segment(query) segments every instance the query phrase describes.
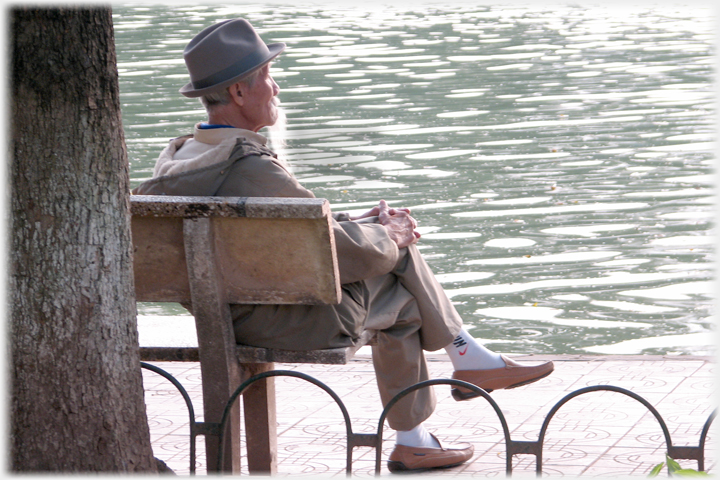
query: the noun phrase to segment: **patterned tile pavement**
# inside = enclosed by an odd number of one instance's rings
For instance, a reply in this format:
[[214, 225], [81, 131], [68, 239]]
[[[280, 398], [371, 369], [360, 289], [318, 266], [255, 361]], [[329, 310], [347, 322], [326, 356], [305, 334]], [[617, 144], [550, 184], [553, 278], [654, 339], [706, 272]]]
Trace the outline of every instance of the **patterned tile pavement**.
[[[534, 384], [514, 389], [493, 392], [491, 396], [504, 414], [512, 440], [536, 441], [546, 416], [563, 397], [581, 388], [594, 385], [611, 385], [627, 389], [641, 396], [657, 409], [667, 426], [674, 446], [698, 446], [703, 426], [717, 404], [714, 360], [709, 357], [657, 356], [516, 356], [517, 361], [555, 360], [556, 368], [552, 375]], [[646, 477], [653, 466], [663, 461], [666, 447], [661, 428], [652, 413], [636, 400], [617, 392], [601, 391], [577, 396], [562, 406], [550, 421], [543, 447], [543, 476], [588, 477]], [[297, 378], [276, 377], [278, 413], [278, 476], [345, 477], [346, 429], [340, 410], [330, 396], [316, 386]], [[505, 477], [505, 446], [501, 423], [492, 406], [483, 398], [456, 403], [450, 395], [450, 385], [433, 386], [438, 398], [438, 408], [425, 424], [446, 446], [455, 442], [471, 442], [476, 449], [472, 460], [459, 467], [433, 472], [431, 476]], [[382, 411], [368, 352], [362, 351], [349, 365], [294, 365], [276, 364], [276, 369], [301, 371], [318, 379], [338, 394], [349, 412], [353, 433], [376, 433]], [[146, 400], [153, 445], [156, 455], [178, 474], [189, 474], [188, 412], [180, 395], [171, 384], [154, 373], [144, 370]], [[188, 391], [193, 403], [197, 420], [202, 420], [202, 400], [199, 363], [154, 363], [175, 376]], [[357, 447], [353, 453], [353, 476], [374, 476], [375, 450], [368, 447]], [[534, 455], [515, 455], [513, 459], [513, 477], [535, 477]], [[429, 354], [430, 375], [434, 378], [451, 378], [452, 367], [446, 356]], [[713, 474], [716, 458], [715, 421], [706, 442], [705, 470]], [[383, 476], [390, 475], [384, 463], [394, 446], [394, 432], [386, 427], [383, 432]], [[202, 437], [197, 437], [197, 475], [205, 475], [204, 445]], [[696, 460], [680, 460], [682, 467], [697, 469]]]

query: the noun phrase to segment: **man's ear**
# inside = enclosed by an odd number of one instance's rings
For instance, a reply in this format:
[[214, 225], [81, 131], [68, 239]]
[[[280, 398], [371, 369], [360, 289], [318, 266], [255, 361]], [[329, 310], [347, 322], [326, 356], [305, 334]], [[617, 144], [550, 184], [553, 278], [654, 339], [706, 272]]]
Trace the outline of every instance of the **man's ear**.
[[244, 106], [244, 96], [243, 98], [244, 92], [244, 84], [239, 82], [239, 83], [234, 84], [229, 87], [229, 91], [231, 98], [233, 102], [240, 106]]

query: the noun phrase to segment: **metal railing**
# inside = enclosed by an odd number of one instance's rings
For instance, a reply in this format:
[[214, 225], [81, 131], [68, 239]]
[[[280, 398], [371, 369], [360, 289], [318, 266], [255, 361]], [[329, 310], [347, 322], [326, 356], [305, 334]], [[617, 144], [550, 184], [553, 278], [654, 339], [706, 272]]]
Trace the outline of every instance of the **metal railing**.
[[188, 408], [190, 420], [189, 424], [190, 444], [190, 474], [195, 475], [196, 451], [196, 436], [201, 435], [218, 435], [220, 439], [220, 447], [218, 451], [218, 465], [223, 465], [225, 432], [231, 407], [238, 398], [252, 383], [269, 377], [282, 376], [299, 378], [315, 385], [329, 394], [339, 407], [345, 421], [347, 441], [346, 450], [346, 476], [352, 475], [352, 462], [353, 448], [361, 446], [376, 448], [375, 475], [379, 476], [381, 471], [382, 437], [385, 420], [389, 412], [397, 402], [407, 395], [417, 390], [438, 385], [451, 385], [467, 388], [477, 393], [489, 403], [497, 415], [502, 427], [506, 450], [505, 460], [507, 477], [512, 475], [512, 460], [514, 455], [521, 454], [536, 455], [536, 476], [542, 476], [543, 442], [551, 421], [560, 408], [576, 397], [598, 391], [608, 391], [623, 394], [637, 401], [650, 411], [662, 429], [668, 456], [676, 460], [689, 459], [698, 461], [698, 471], [705, 471], [705, 444], [713, 421], [717, 413], [717, 408], [710, 414], [703, 427], [697, 446], [673, 446], [670, 432], [665, 422], [657, 410], [645, 399], [632, 391], [619, 387], [607, 385], [598, 385], [581, 388], [566, 395], [551, 408], [542, 425], [537, 441], [521, 441], [513, 440], [505, 417], [500, 408], [487, 392], [477, 386], [459, 380], [445, 379], [434, 379], [415, 384], [398, 393], [385, 407], [379, 419], [376, 434], [359, 434], [353, 432], [348, 410], [338, 395], [326, 385], [313, 377], [300, 372], [284, 370], [276, 370], [258, 374], [243, 382], [233, 393], [227, 402], [220, 424], [210, 424], [196, 422], [193, 406], [189, 396], [183, 387], [172, 375], [161, 369], [145, 362], [141, 362], [141, 366], [162, 376], [172, 383], [180, 392]]

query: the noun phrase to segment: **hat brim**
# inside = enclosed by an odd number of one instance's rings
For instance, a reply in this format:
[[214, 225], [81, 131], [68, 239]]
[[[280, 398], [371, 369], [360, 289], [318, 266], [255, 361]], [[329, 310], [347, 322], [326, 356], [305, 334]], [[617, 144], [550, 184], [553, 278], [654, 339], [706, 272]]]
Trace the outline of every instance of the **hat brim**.
[[251, 68], [238, 75], [215, 85], [208, 87], [199, 89], [195, 89], [191, 81], [178, 91], [186, 97], [194, 98], [222, 90], [239, 81], [266, 65], [283, 52], [286, 47], [286, 43], [274, 43], [267, 45], [269, 54], [263, 61]]

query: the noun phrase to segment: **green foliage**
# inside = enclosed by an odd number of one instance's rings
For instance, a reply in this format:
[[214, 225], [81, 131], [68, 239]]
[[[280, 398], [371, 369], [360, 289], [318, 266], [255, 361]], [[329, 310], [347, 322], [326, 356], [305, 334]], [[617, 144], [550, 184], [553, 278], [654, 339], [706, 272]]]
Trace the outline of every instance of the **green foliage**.
[[673, 459], [666, 454], [666, 462], [663, 462], [655, 466], [647, 477], [656, 477], [665, 465], [667, 463], [668, 470], [671, 476], [678, 476], [691, 477], [695, 476], [708, 477], [712, 476], [705, 472], [701, 472], [696, 470], [684, 468], [681, 467], [678, 462]]

